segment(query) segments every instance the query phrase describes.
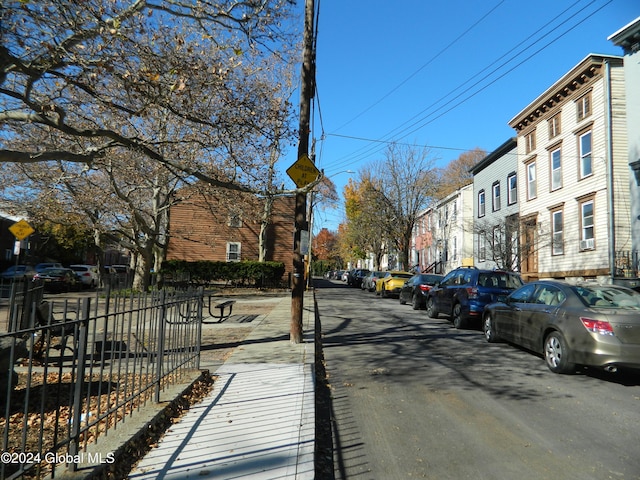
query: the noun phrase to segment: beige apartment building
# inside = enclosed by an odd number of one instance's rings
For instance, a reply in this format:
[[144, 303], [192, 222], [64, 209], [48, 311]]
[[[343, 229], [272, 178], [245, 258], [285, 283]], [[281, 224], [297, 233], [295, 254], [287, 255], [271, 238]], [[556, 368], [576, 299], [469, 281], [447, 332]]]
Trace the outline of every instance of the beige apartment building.
[[616, 252], [631, 249], [631, 220], [624, 70], [622, 57], [590, 54], [513, 118], [508, 124], [517, 132], [517, 166], [519, 215], [521, 224], [520, 245], [521, 273], [526, 280], [541, 278], [563, 278], [569, 280], [595, 279], [607, 281], [624, 274], [625, 265], [617, 265]]

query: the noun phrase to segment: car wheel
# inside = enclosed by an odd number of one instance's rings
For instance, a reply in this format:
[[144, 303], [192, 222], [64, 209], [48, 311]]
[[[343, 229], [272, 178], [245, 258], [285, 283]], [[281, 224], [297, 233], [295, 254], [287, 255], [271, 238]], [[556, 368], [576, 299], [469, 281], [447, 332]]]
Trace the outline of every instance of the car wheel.
[[491, 313], [487, 313], [484, 317], [483, 324], [483, 331], [486, 341], [490, 343], [495, 343], [499, 341], [499, 336], [497, 335]]
[[570, 352], [565, 340], [561, 333], [554, 331], [549, 334], [545, 339], [544, 344], [544, 356], [547, 366], [552, 372], [561, 374], [572, 373], [575, 371], [575, 365], [569, 361]]
[[412, 309], [414, 310], [418, 310], [422, 307], [420, 298], [419, 298], [417, 294], [414, 294], [412, 298]]
[[439, 315], [436, 309], [435, 303], [433, 299], [434, 298], [429, 298], [427, 302], [427, 313], [428, 317], [432, 318], [437, 319]]
[[406, 300], [404, 300], [402, 293], [400, 293], [398, 299], [399, 297], [399, 302], [401, 305], [405, 305], [406, 304]]
[[453, 326], [457, 329], [462, 329], [466, 328], [466, 320], [462, 318], [461, 310], [461, 306], [459, 303], [455, 304], [453, 309], [452, 316]]

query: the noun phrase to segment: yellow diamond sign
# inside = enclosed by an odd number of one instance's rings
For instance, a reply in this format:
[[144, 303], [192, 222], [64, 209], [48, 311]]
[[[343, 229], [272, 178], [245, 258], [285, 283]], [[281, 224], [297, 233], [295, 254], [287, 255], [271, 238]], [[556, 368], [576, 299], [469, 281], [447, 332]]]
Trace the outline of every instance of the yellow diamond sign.
[[22, 240], [30, 235], [36, 231], [24, 220], [20, 220], [9, 227], [10, 232], [15, 236], [17, 240]]
[[306, 154], [300, 157], [295, 163], [286, 170], [286, 172], [294, 182], [298, 188], [301, 188], [316, 180], [320, 174], [320, 172], [313, 162], [309, 158]]

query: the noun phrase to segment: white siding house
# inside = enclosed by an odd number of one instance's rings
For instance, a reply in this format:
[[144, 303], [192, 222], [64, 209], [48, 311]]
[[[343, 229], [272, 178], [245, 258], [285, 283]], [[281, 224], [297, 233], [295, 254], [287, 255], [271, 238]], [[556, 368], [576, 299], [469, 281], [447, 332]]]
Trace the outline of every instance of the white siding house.
[[614, 44], [623, 48], [624, 54], [624, 67], [628, 142], [627, 159], [631, 170], [630, 183], [631, 218], [632, 236], [632, 246], [630, 250], [618, 252], [617, 261], [618, 265], [622, 270], [622, 274], [627, 278], [634, 278], [632, 287], [638, 284], [640, 256], [640, 17], [639, 17], [609, 37]]
[[519, 271], [518, 253], [519, 232], [518, 171], [517, 142], [516, 138], [511, 138], [479, 162], [470, 170], [473, 175], [473, 211], [474, 263], [478, 268], [489, 269], [498, 268]]
[[440, 200], [433, 207], [423, 211], [417, 223], [422, 227], [414, 230], [413, 244], [420, 250], [420, 262], [422, 270], [437, 273], [445, 273], [459, 266], [473, 264], [473, 183], [459, 189]]
[[521, 273], [525, 279], [548, 278], [564, 278], [570, 280], [593, 278], [612, 280], [616, 273], [615, 252], [631, 248], [629, 180], [624, 70], [621, 56], [589, 55], [514, 117], [508, 124], [517, 131], [519, 194], [521, 233]]

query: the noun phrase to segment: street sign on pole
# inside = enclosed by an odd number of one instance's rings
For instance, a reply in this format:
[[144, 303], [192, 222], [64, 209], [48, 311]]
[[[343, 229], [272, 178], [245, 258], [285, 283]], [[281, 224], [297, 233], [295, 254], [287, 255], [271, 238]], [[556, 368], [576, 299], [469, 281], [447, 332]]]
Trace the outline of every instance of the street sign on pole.
[[35, 232], [35, 231], [31, 225], [23, 219], [13, 224], [9, 228], [10, 232], [14, 235], [17, 240], [23, 240], [30, 235]]
[[305, 153], [285, 171], [294, 182], [298, 188], [302, 188], [316, 180], [320, 174], [320, 172], [313, 162], [309, 158]]

